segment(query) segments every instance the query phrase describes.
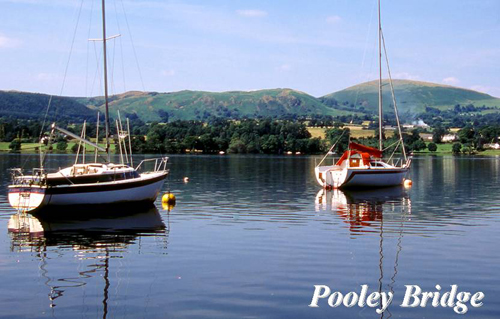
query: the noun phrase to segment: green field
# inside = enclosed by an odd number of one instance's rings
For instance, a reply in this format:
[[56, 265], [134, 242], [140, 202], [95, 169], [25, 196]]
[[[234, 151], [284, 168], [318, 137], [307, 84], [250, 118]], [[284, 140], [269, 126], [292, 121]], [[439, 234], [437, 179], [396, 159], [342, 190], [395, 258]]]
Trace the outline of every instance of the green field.
[[[37, 153], [36, 148], [40, 146], [39, 145], [38, 143], [22, 143], [21, 146], [21, 153]], [[71, 148], [77, 143], [73, 142], [68, 142], [68, 146], [66, 150], [67, 151], [60, 151], [56, 149], [56, 145], [54, 143], [53, 153], [72, 153]], [[0, 142], [0, 152], [8, 152], [10, 151], [9, 146], [10, 142]], [[91, 146], [87, 146], [86, 148], [86, 152], [89, 153], [94, 152], [94, 148]], [[113, 153], [116, 146], [113, 144], [110, 145], [110, 149]], [[105, 147], [104, 143], [99, 146]]]
[[[350, 129], [351, 137], [354, 138], [364, 138], [373, 137], [375, 134], [375, 130], [371, 129], [363, 129], [362, 127], [354, 126], [345, 126]], [[307, 128], [312, 137], [319, 137], [323, 139], [325, 138], [325, 131], [329, 128], [313, 127], [309, 127]], [[391, 137], [393, 136], [395, 131], [391, 131], [387, 130], [385, 132], [386, 137]]]
[[[435, 152], [431, 152], [427, 149], [426, 149], [422, 151], [414, 152], [415, 154], [424, 155], [449, 155], [453, 154], [452, 151], [453, 143], [447, 143], [443, 144], [436, 144], [437, 146], [437, 151]], [[500, 150], [494, 150], [490, 149], [480, 152], [479, 152], [474, 155], [489, 156], [500, 156]], [[426, 143], [427, 145], [430, 143]]]

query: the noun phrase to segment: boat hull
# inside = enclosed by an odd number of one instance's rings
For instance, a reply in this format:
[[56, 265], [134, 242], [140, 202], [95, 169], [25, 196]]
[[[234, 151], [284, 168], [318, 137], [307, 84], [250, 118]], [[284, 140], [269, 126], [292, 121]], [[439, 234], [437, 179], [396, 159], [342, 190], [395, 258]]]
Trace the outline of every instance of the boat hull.
[[316, 168], [316, 177], [319, 184], [326, 188], [376, 188], [402, 185], [409, 169], [396, 167], [392, 168], [348, 168], [340, 169], [333, 166], [329, 168], [321, 167]]
[[370, 168], [372, 169], [347, 169], [346, 179], [339, 188], [370, 188], [387, 187], [391, 186], [402, 185], [409, 169], [403, 168], [388, 168], [376, 169]]
[[19, 186], [15, 185], [9, 187], [8, 195], [8, 199], [11, 206], [16, 209], [24, 211], [31, 211], [36, 209], [42, 206], [45, 200], [45, 193], [48, 188], [36, 185], [28, 186]]
[[[164, 183], [167, 172], [160, 172], [142, 175], [136, 179], [104, 183], [83, 184], [37, 187], [33, 186], [29, 187], [23, 187], [9, 186], [9, 201], [12, 207], [28, 212], [33, 212], [42, 208], [71, 206], [76, 205], [108, 205], [132, 203], [147, 202], [153, 202], [159, 194]], [[29, 205], [25, 204], [27, 193], [30, 193]]]

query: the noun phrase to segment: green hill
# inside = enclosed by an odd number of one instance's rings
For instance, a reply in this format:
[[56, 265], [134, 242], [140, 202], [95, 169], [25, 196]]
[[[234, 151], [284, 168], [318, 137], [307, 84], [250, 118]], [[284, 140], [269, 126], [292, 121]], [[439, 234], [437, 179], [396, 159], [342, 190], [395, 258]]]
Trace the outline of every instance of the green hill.
[[[50, 96], [45, 94], [41, 94], [11, 91], [0, 91], [0, 116], [5, 116], [17, 118], [23, 118], [27, 119], [36, 118], [40, 119], [44, 117], [47, 111], [47, 107], [49, 102]], [[57, 118], [82, 120], [95, 118], [96, 112], [88, 108], [73, 98], [54, 96], [52, 98], [49, 115]]]
[[[319, 98], [291, 89], [270, 89], [254, 91], [208, 92], [187, 90], [169, 93], [145, 92], [128, 92], [110, 97], [110, 114], [115, 117], [118, 109], [124, 114], [135, 114], [145, 122], [175, 120], [204, 120], [212, 116], [229, 118], [284, 117], [320, 115], [342, 115], [367, 113], [376, 114], [378, 107], [378, 81], [370, 81]], [[443, 110], [453, 108], [458, 104], [465, 106], [471, 104], [479, 108], [483, 112], [500, 112], [500, 99], [475, 91], [449, 86], [430, 83], [394, 79], [395, 91], [400, 114], [411, 116], [425, 112], [426, 105]], [[0, 91], [0, 116], [8, 116], [22, 118], [44, 118], [50, 95], [8, 91]], [[96, 112], [104, 110], [104, 97], [83, 98], [79, 97], [53, 97], [49, 115], [53, 118], [65, 118], [77, 121], [90, 118], [95, 118]], [[385, 112], [393, 112], [392, 99], [387, 81], [384, 81], [384, 91], [383, 98]]]
[[[472, 104], [478, 107], [482, 106], [500, 108], [500, 99], [491, 96], [487, 94], [461, 88], [444, 85], [425, 82], [402, 80], [393, 80], [395, 94], [400, 114], [412, 114], [424, 112], [426, 106], [438, 108], [442, 110], [452, 108], [457, 104], [464, 105]], [[376, 113], [378, 109], [378, 81], [372, 81], [356, 85], [320, 98], [323, 103], [332, 107], [349, 106], [353, 110], [366, 110]], [[385, 111], [393, 111], [392, 97], [388, 80], [383, 80], [383, 107]]]
[[[167, 119], [174, 120], [191, 120], [195, 119], [202, 120], [212, 116], [231, 118], [252, 117], [281, 117], [285, 115], [295, 115], [300, 116], [317, 114], [328, 115], [344, 115], [352, 112], [333, 109], [325, 105], [316, 98], [305, 93], [289, 89], [269, 89], [254, 91], [235, 91], [218, 93], [198, 91], [182, 91], [170, 93], [142, 92], [129, 92], [111, 97], [110, 102], [110, 112], [114, 116], [118, 110], [123, 113], [136, 113], [143, 121], [163, 121]], [[104, 101], [102, 97], [86, 99], [79, 99], [79, 101], [102, 111], [104, 107]]]

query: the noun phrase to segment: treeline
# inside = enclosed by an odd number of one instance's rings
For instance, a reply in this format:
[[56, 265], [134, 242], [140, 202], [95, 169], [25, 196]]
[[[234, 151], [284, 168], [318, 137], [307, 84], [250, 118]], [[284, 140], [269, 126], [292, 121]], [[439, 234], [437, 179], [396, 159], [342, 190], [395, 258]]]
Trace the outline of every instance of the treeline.
[[454, 143], [452, 149], [453, 153], [457, 154], [461, 153], [473, 154], [479, 151], [484, 151], [486, 144], [498, 143], [500, 135], [500, 126], [496, 125], [477, 127], [470, 125], [465, 126], [465, 127], [458, 131], [458, 142]]
[[[287, 120], [263, 119], [250, 119], [237, 121], [224, 119], [213, 119], [209, 122], [195, 121], [176, 121], [169, 123], [155, 123], [146, 124], [136, 117], [131, 117], [132, 135], [132, 148], [135, 153], [179, 153], [202, 152], [206, 154], [215, 154], [221, 152], [244, 154], [283, 154], [289, 152], [305, 154], [313, 154], [324, 153], [335, 143], [334, 151], [340, 154], [347, 149], [348, 141], [353, 140], [369, 146], [378, 147], [378, 130], [374, 137], [353, 139], [350, 130], [338, 121], [332, 123], [330, 118], [318, 119], [317, 124], [331, 127], [325, 130], [326, 138], [312, 137], [307, 128], [306, 121], [302, 122]], [[500, 135], [500, 125], [476, 125], [468, 124], [458, 132], [458, 140], [453, 147], [454, 153], [472, 153], [483, 150], [486, 144], [497, 143]], [[42, 125], [41, 121], [0, 118], [0, 142], [9, 142], [12, 150], [19, 150], [22, 143], [38, 143]], [[422, 129], [416, 129], [402, 134], [407, 151], [422, 151], [428, 146], [420, 136]], [[444, 135], [449, 133], [449, 127], [438, 124], [433, 129], [433, 143], [440, 143]], [[67, 150], [70, 142], [63, 136], [59, 135], [53, 140], [55, 149], [62, 151]], [[57, 124], [78, 135], [81, 133], [83, 124], [78, 125], [61, 122]], [[87, 123], [86, 128], [86, 136], [94, 140], [97, 132], [96, 123]], [[388, 146], [397, 144], [398, 136], [384, 139], [384, 148], [389, 147], [386, 153], [391, 154], [393, 148]], [[103, 144], [104, 130], [102, 121], [99, 135]], [[43, 135], [49, 135], [49, 123], [46, 123]], [[74, 144], [70, 150], [76, 152], [78, 145]], [[116, 136], [111, 136], [116, 144]], [[114, 126], [110, 131], [115, 132]]]
[[471, 104], [463, 106], [464, 105], [457, 104], [453, 109], [443, 110], [431, 107], [426, 107], [425, 112], [418, 115], [418, 118], [424, 121], [424, 122], [432, 127], [440, 125], [445, 126], [459, 128], [463, 128], [468, 125], [483, 126], [500, 125], [500, 113], [496, 112], [488, 113], [478, 113], [478, 112], [495, 109], [495, 108], [485, 106], [477, 107]]
[[175, 121], [167, 124], [153, 123], [149, 126], [146, 136], [135, 136], [133, 140], [133, 151], [143, 153], [182, 153], [198, 151], [208, 154], [222, 152], [245, 154], [249, 153], [258, 154], [282, 154], [286, 152], [299, 152], [305, 154], [311, 154], [323, 152], [326, 147], [325, 141], [318, 138], [312, 138], [304, 123], [298, 123], [286, 120], [272, 120], [268, 119], [235, 121], [219, 119], [208, 123], [197, 121]]

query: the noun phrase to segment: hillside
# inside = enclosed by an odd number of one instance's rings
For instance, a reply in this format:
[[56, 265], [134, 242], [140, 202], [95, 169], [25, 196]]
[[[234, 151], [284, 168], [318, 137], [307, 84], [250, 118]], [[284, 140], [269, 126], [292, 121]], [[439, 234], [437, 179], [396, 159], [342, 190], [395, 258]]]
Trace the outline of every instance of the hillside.
[[[43, 118], [46, 112], [50, 97], [49, 95], [23, 92], [9, 91], [0, 91], [0, 116], [4, 116], [29, 119], [34, 118]], [[72, 98], [54, 96], [52, 99], [50, 109], [50, 115], [54, 117], [68, 119], [74, 119], [81, 120], [95, 118], [96, 112], [88, 108], [84, 105]]]
[[[412, 114], [424, 112], [426, 106], [442, 109], [446, 109], [453, 108], [456, 104], [465, 105], [472, 104], [478, 107], [484, 106], [491, 107], [500, 108], [500, 99], [491, 96], [487, 94], [461, 88], [425, 82], [402, 80], [393, 80], [396, 99], [400, 114]], [[375, 114], [378, 109], [378, 81], [372, 81], [356, 85], [334, 93], [321, 97], [320, 100], [325, 104], [333, 107], [348, 106], [353, 110], [367, 110]], [[383, 80], [383, 106], [384, 110], [389, 111], [393, 110], [392, 98], [388, 80]]]
[[[182, 91], [170, 93], [142, 92], [130, 92], [113, 96], [110, 100], [110, 113], [115, 116], [117, 110], [127, 114], [136, 113], [143, 121], [187, 120], [197, 119], [202, 120], [212, 116], [231, 118], [252, 117], [281, 117], [285, 115], [295, 115], [300, 116], [317, 114], [328, 115], [344, 115], [352, 112], [336, 110], [326, 106], [316, 98], [305, 93], [289, 89], [268, 89], [270, 90], [224, 92], [220, 93], [197, 91]], [[86, 99], [79, 99], [79, 101], [86, 104], [90, 107], [102, 110], [104, 101], [102, 97]]]
[[[156, 121], [164, 122], [175, 120], [204, 120], [212, 116], [229, 118], [284, 117], [320, 115], [330, 115], [334, 116], [365, 113], [376, 114], [378, 107], [378, 81], [370, 81], [319, 98], [291, 89], [270, 89], [254, 91], [208, 92], [187, 90], [169, 93], [145, 92], [132, 91], [110, 97], [110, 113], [114, 117], [119, 109], [123, 114], [135, 114], [145, 122]], [[458, 104], [465, 106], [471, 103], [485, 113], [500, 111], [500, 99], [475, 91], [449, 86], [430, 83], [402, 80], [394, 80], [394, 86], [400, 114], [412, 118], [416, 115], [425, 112], [427, 106], [444, 110], [453, 108]], [[0, 91], [0, 116], [8, 116], [22, 118], [44, 118], [50, 95], [8, 91]], [[79, 97], [53, 97], [52, 104], [49, 115], [53, 118], [65, 118], [77, 121], [95, 117], [96, 111], [104, 111], [104, 97], [85, 98]], [[384, 81], [384, 108], [386, 112], [392, 112], [392, 99], [387, 81]]]

